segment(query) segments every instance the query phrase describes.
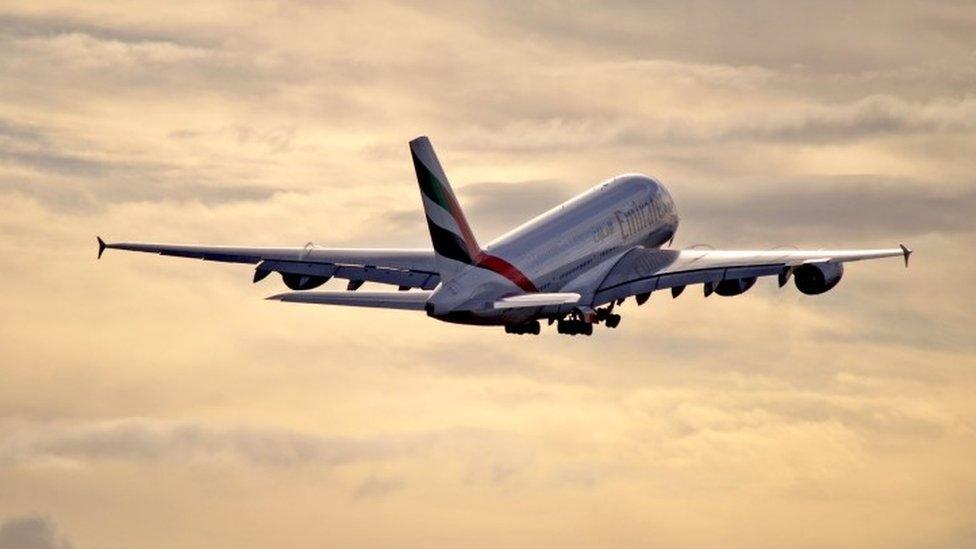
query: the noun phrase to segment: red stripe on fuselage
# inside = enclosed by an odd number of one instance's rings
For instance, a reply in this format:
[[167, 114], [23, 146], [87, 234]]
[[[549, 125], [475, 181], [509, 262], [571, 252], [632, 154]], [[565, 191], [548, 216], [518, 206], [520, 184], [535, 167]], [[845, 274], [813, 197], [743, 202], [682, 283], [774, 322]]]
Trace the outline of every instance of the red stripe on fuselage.
[[476, 259], [476, 266], [492, 271], [508, 279], [526, 292], [538, 292], [538, 290], [532, 281], [531, 281], [517, 268], [503, 259], [496, 256], [489, 255], [482, 252]]

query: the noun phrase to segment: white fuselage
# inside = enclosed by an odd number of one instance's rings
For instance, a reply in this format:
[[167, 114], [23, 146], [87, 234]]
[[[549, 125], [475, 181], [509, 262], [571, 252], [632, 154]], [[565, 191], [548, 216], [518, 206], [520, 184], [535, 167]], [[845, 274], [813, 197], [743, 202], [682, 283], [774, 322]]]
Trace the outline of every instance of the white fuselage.
[[[504, 259], [518, 270], [541, 292], [575, 291], [583, 296], [580, 304], [587, 305], [602, 278], [622, 255], [637, 246], [658, 248], [673, 238], [678, 225], [678, 218], [672, 197], [661, 183], [647, 176], [632, 174], [619, 176], [598, 185], [522, 225], [490, 243], [483, 252]], [[479, 324], [498, 324], [546, 316], [555, 312], [544, 309], [509, 311], [492, 309], [492, 304], [496, 299], [524, 292], [508, 278], [488, 269], [472, 266], [441, 285], [430, 298], [428, 313], [445, 321]]]

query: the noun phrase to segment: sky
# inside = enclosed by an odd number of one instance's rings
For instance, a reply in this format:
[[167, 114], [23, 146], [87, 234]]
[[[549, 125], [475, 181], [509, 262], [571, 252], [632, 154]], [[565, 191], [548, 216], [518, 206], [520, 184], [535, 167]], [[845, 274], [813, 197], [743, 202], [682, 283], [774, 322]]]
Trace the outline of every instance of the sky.
[[[970, 2], [573, 2], [35, 1], [6, 0], [0, 7], [0, 496], [0, 549], [362, 547], [966, 548], [976, 546], [976, 259], [976, 7]], [[738, 297], [655, 294], [645, 306], [623, 305], [621, 327], [586, 338], [506, 336], [501, 329], [447, 325], [412, 312], [326, 308], [264, 301], [284, 288], [276, 276], [252, 285], [250, 267], [110, 252], [97, 262], [95, 239], [253, 245], [429, 246], [406, 143], [417, 135], [429, 135], [481, 242], [617, 173], [640, 172], [658, 176], [673, 192], [682, 221], [675, 244], [747, 249], [892, 247], [904, 241], [916, 250], [909, 270], [897, 259], [852, 264], [834, 291], [813, 297], [767, 280]]]

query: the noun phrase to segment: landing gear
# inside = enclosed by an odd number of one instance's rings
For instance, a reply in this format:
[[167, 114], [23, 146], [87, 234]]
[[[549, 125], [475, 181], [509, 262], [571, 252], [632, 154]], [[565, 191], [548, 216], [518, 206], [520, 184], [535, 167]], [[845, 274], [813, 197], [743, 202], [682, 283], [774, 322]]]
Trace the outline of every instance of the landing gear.
[[621, 315], [613, 313], [614, 304], [611, 304], [610, 306], [603, 309], [598, 309], [596, 312], [596, 318], [597, 322], [604, 322], [607, 327], [612, 329], [617, 327], [621, 320]]
[[594, 326], [600, 323], [604, 324], [609, 328], [616, 328], [619, 324], [621, 320], [621, 315], [613, 313], [614, 303], [605, 308], [594, 310], [591, 309], [586, 313], [578, 311], [574, 311], [565, 318], [557, 320], [557, 330], [559, 334], [576, 335], [592, 335]]
[[576, 335], [592, 335], [593, 329], [593, 323], [586, 322], [581, 320], [571, 319], [564, 320], [559, 320], [557, 324], [557, 330], [559, 334]]
[[[594, 310], [587, 308], [580, 310], [575, 309], [563, 318], [552, 316], [547, 319], [549, 325], [557, 324], [557, 333], [568, 335], [592, 335], [595, 326], [601, 323], [612, 329], [617, 327], [621, 320], [621, 315], [613, 313], [613, 304], [603, 309]], [[540, 322], [536, 320], [517, 324], [505, 324], [505, 333], [521, 335], [527, 334], [538, 335], [541, 330]]]
[[511, 334], [523, 335], [525, 334], [538, 335], [541, 330], [540, 323], [536, 320], [535, 320], [521, 324], [505, 324], [505, 332]]

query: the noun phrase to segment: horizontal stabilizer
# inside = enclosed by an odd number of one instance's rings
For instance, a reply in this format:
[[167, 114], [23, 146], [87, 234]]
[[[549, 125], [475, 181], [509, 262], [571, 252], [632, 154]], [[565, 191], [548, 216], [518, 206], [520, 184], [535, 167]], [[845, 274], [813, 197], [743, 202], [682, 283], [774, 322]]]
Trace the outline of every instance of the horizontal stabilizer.
[[577, 303], [581, 298], [580, 294], [574, 293], [529, 293], [500, 299], [494, 302], [494, 309], [528, 308], [572, 304]]
[[366, 292], [346, 292], [342, 291], [304, 292], [289, 292], [271, 296], [265, 299], [287, 302], [351, 306], [407, 310], [424, 310], [426, 303], [432, 292], [428, 291]]

